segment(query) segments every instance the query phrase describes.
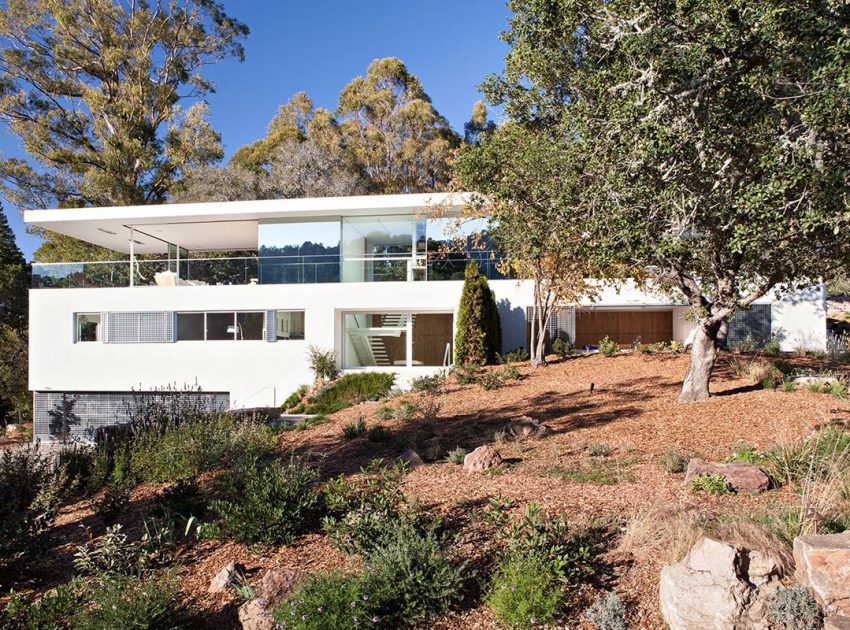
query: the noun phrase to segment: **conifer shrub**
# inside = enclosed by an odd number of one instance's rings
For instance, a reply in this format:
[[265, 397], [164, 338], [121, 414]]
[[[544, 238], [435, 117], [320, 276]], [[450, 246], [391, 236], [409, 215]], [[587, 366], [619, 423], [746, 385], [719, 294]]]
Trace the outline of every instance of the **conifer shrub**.
[[486, 278], [480, 275], [476, 261], [470, 261], [465, 270], [465, 279], [461, 296], [456, 329], [455, 346], [455, 363], [464, 366], [476, 364], [494, 363], [497, 359], [498, 353], [501, 349], [501, 326], [494, 293], [489, 287]]

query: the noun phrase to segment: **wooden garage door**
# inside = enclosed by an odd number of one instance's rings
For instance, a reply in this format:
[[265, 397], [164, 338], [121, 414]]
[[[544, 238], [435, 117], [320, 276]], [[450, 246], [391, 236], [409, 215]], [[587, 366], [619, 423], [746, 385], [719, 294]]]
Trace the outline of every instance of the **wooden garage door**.
[[602, 338], [607, 336], [622, 346], [630, 346], [639, 336], [642, 343], [669, 342], [672, 338], [672, 311], [606, 311], [589, 309], [576, 311], [576, 346], [580, 348], [589, 345], [597, 345]]

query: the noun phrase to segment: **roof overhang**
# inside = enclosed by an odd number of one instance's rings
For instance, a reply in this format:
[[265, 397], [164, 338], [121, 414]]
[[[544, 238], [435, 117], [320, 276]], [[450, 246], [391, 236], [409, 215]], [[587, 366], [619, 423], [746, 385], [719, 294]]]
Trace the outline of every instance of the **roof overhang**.
[[194, 251], [229, 250], [256, 250], [258, 246], [258, 227], [260, 223], [294, 220], [436, 212], [451, 216], [472, 201], [472, 193], [429, 193], [413, 194], [357, 196], [155, 205], [75, 208], [56, 210], [30, 210], [24, 212], [24, 223], [123, 253], [129, 253], [132, 238], [136, 254], [158, 254], [167, 252], [169, 243]]

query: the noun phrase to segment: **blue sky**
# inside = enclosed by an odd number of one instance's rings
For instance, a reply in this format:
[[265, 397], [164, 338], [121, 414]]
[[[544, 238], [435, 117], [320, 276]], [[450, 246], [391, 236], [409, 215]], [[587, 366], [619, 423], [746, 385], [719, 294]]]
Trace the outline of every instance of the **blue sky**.
[[[507, 47], [498, 36], [506, 28], [509, 11], [501, 0], [366, 0], [356, 3], [349, 0], [315, 0], [299, 2], [288, 0], [223, 0], [230, 14], [246, 23], [252, 31], [245, 43], [246, 59], [243, 64], [231, 59], [208, 69], [206, 75], [217, 83], [217, 92], [208, 96], [213, 126], [221, 132], [227, 158], [244, 144], [261, 137], [278, 107], [297, 91], [308, 91], [316, 105], [334, 109], [339, 91], [353, 77], [364, 74], [371, 59], [392, 56], [400, 57], [420, 80], [437, 108], [460, 132], [475, 101], [481, 97], [476, 87], [487, 74], [499, 71]], [[17, 207], [3, 203], [23, 253], [30, 259], [40, 240], [25, 233]], [[16, 142], [7, 132], [0, 135], [0, 152], [6, 155], [21, 155]]]

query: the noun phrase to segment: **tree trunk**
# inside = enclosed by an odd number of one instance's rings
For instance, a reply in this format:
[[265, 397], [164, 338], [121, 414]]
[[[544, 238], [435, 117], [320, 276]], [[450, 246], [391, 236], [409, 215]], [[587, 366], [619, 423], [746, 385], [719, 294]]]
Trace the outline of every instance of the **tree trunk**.
[[697, 327], [692, 343], [689, 368], [685, 377], [678, 401], [683, 403], [707, 400], [710, 396], [709, 386], [716, 356], [718, 333], [720, 329], [720, 322], [700, 322]]

